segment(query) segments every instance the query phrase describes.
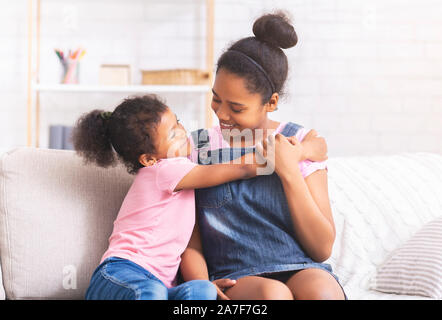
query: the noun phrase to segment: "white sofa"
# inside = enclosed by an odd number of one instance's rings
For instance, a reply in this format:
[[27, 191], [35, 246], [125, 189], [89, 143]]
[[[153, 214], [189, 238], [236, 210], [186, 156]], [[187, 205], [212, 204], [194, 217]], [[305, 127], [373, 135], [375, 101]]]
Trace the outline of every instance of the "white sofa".
[[[27, 148], [23, 147], [12, 150], [2, 155], [0, 162], [0, 260], [1, 266], [0, 299], [83, 299], [90, 277], [106, 247], [116, 214], [133, 178], [121, 165], [110, 169], [102, 169], [91, 165], [86, 167], [73, 151]], [[342, 157], [329, 159], [329, 190], [337, 233], [333, 254], [329, 261], [347, 293], [349, 299], [426, 299], [428, 297], [388, 294], [370, 290], [370, 281], [379, 266], [393, 250], [402, 244], [427, 222], [442, 214], [442, 155], [417, 153], [388, 156], [362, 157]], [[431, 189], [439, 192], [427, 192]]]

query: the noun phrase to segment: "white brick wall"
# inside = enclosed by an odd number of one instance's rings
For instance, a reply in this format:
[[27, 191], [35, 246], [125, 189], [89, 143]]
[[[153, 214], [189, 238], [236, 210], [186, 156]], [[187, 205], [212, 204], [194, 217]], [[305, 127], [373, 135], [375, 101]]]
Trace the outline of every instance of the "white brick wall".
[[[295, 0], [215, 0], [215, 57], [219, 56], [230, 42], [251, 34], [252, 23], [261, 13], [280, 8], [290, 12], [299, 37], [299, 45], [286, 51], [289, 58], [290, 70], [286, 96], [272, 118], [278, 120], [290, 120], [316, 129], [328, 140], [330, 156], [425, 151], [442, 153], [442, 2], [438, 0]], [[138, 84], [141, 80], [140, 68], [204, 67], [205, 9], [203, 0], [126, 0], [42, 0], [41, 82], [55, 82], [59, 80], [60, 70], [53, 49], [83, 46], [88, 50], [81, 64], [80, 79], [82, 83], [97, 83], [99, 65], [103, 63], [126, 63], [132, 66], [132, 81]], [[0, 0], [0, 92], [2, 99], [0, 110], [0, 150], [26, 144], [27, 0], [10, 1]], [[125, 96], [116, 94], [56, 94], [44, 93], [42, 97], [42, 146], [48, 145], [48, 124], [70, 124], [82, 113], [96, 107], [111, 109]], [[185, 94], [168, 94], [165, 99], [190, 129], [203, 124], [203, 95]]]

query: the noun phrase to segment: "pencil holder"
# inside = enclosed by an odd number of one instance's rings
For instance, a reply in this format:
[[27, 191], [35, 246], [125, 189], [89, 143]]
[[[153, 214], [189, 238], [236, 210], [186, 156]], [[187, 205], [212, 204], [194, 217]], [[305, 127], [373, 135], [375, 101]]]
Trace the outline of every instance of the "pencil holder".
[[80, 48], [73, 52], [69, 49], [69, 53], [65, 55], [65, 53], [59, 49], [55, 49], [55, 52], [62, 66], [61, 83], [66, 84], [77, 84], [79, 77], [79, 61], [82, 59], [86, 52], [84, 49]]
[[63, 63], [62, 64], [62, 68], [61, 83], [66, 84], [78, 84], [79, 72], [79, 64], [77, 60], [68, 60]]

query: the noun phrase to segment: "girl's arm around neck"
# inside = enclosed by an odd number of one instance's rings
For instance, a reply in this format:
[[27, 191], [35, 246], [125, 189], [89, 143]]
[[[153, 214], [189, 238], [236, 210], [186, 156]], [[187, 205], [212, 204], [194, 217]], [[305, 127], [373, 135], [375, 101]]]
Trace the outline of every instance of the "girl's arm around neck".
[[178, 183], [174, 191], [178, 191], [184, 189], [194, 189], [211, 187], [235, 180], [252, 178], [256, 176], [256, 170], [257, 166], [255, 159], [254, 154], [249, 154], [241, 157], [241, 163], [238, 164], [239, 161], [233, 161], [229, 163], [209, 165], [197, 165]]

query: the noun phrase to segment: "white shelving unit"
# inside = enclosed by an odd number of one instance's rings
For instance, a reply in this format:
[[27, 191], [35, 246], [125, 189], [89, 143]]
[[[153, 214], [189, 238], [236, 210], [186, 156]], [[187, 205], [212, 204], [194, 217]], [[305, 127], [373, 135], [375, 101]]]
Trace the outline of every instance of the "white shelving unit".
[[182, 92], [205, 93], [212, 88], [208, 85], [131, 85], [123, 86], [101, 85], [64, 84], [40, 84], [34, 83], [33, 86], [34, 91], [41, 92], [100, 92], [104, 93], [109, 92], [133, 93], [146, 92], [165, 93], [176, 92]]
[[[212, 124], [212, 112], [210, 107], [211, 91], [211, 84], [213, 80], [213, 72], [214, 56], [213, 52], [214, 32], [214, 0], [205, 0], [206, 6], [206, 71], [208, 74], [207, 85], [139, 85], [117, 86], [104, 85], [74, 84], [45, 84], [39, 82], [40, 62], [40, 26], [41, 8], [40, 4], [41, 0], [28, 0], [28, 61], [27, 112], [27, 145], [32, 146], [39, 147], [40, 127], [40, 93], [58, 93], [62, 92], [81, 93], [176, 93], [184, 92], [193, 93], [206, 93], [205, 114], [205, 126], [209, 128]], [[36, 39], [33, 40], [34, 29], [34, 2], [36, 13], [35, 29]], [[33, 50], [34, 40], [35, 40], [36, 57], [33, 56]], [[34, 138], [32, 133], [33, 129], [32, 126], [33, 120], [35, 125]]]

